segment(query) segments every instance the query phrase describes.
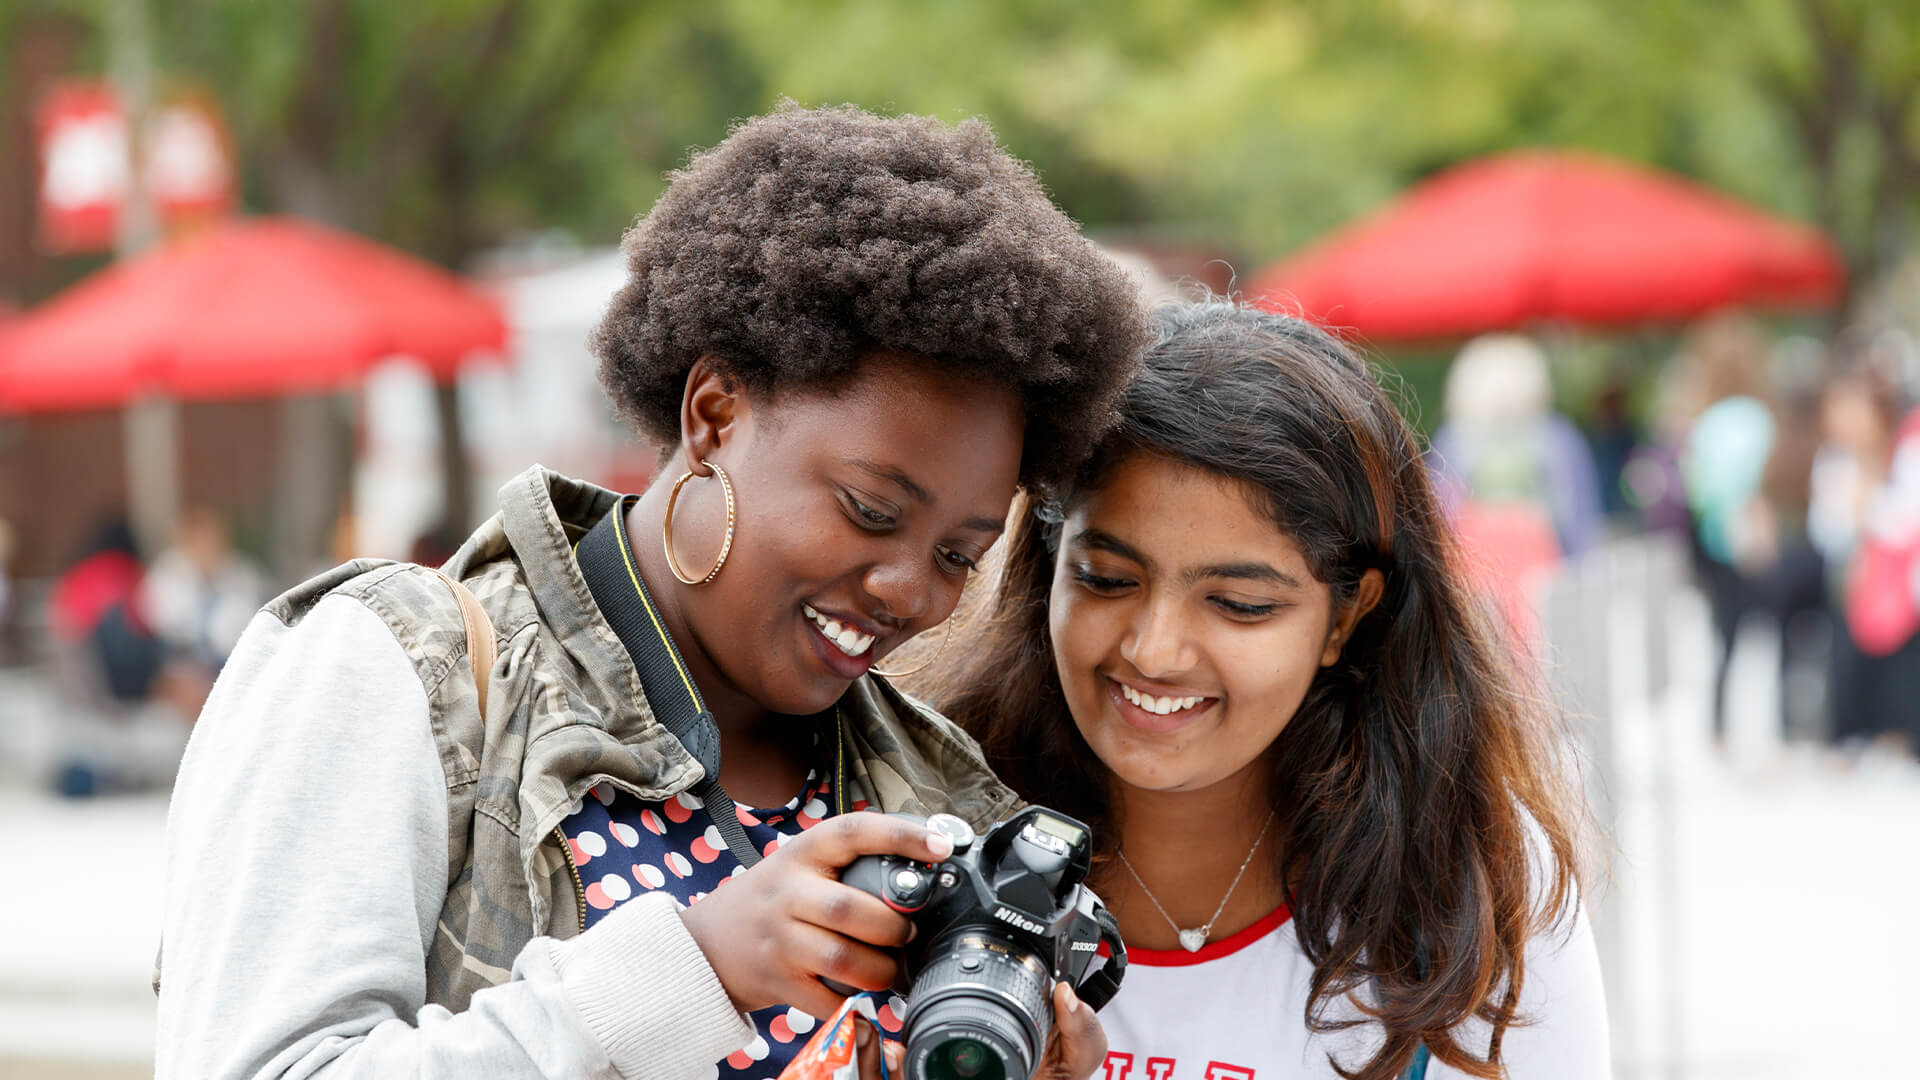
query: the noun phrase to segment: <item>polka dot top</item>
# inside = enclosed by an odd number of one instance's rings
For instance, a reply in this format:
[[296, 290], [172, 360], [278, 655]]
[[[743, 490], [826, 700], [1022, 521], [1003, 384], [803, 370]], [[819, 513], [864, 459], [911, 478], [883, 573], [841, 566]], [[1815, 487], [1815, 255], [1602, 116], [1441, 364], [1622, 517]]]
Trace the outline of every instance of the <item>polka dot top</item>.
[[[648, 802], [604, 783], [596, 786], [561, 826], [584, 890], [588, 929], [625, 900], [648, 891], [665, 891], [685, 904], [693, 904], [745, 872], [706, 813], [702, 800], [688, 791], [663, 802]], [[774, 1006], [749, 1013], [757, 1033], [752, 1043], [715, 1065], [714, 1080], [774, 1080], [804, 1045], [818, 1020], [794, 1007]], [[735, 808], [749, 841], [766, 855], [833, 814], [836, 802], [831, 780], [816, 769], [809, 774], [801, 792], [783, 806], [763, 809]], [[877, 1011], [883, 1032], [898, 1035], [905, 1003], [895, 996]], [[848, 810], [866, 810], [869, 804], [850, 785]]]

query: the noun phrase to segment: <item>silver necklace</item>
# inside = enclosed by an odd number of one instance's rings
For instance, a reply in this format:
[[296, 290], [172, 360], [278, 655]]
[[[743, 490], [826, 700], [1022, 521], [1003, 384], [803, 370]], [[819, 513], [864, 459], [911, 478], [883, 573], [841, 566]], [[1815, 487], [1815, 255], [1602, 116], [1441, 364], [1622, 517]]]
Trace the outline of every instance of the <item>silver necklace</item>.
[[1120, 860], [1158, 911], [1176, 931], [1181, 945], [1188, 952], [1198, 952], [1207, 942], [1213, 926], [1220, 916], [1272, 824], [1276, 814], [1271, 810], [1258, 836], [1212, 916], [1204, 925], [1196, 928], [1181, 928], [1166, 911], [1124, 854], [1124, 850], [1116, 850]]

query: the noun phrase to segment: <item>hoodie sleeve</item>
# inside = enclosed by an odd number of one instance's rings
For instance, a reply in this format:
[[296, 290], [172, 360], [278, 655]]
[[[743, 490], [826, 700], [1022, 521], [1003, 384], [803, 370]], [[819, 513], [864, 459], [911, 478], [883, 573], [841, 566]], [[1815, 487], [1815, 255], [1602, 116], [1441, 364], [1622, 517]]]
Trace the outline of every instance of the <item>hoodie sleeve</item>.
[[156, 1054], [158, 1077], [702, 1077], [719, 1060], [753, 1035], [666, 897], [639, 897], [572, 941], [536, 938], [519, 954], [509, 982], [479, 992], [461, 1014], [425, 1002], [427, 953], [446, 894], [446, 794], [423, 687], [408, 657], [380, 619], [351, 597], [329, 597], [291, 629], [267, 614], [257, 615], [222, 674], [190, 740], [169, 811], [164, 899], [165, 975], [161, 986]]

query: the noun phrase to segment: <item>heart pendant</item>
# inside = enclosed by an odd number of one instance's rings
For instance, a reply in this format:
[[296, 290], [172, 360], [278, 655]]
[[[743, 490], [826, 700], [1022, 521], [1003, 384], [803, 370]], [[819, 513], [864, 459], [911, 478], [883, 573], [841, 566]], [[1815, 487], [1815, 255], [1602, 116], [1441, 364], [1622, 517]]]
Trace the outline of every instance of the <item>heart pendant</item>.
[[1179, 930], [1178, 936], [1180, 943], [1185, 950], [1191, 952], [1198, 952], [1206, 943], [1208, 935], [1205, 929], [1196, 928]]

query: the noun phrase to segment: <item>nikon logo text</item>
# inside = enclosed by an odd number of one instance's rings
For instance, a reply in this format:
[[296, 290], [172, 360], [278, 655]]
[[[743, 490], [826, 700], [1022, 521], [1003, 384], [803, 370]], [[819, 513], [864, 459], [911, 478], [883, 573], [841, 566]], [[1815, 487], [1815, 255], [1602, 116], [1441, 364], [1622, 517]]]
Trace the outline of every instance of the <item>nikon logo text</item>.
[[994, 917], [998, 918], [1032, 934], [1042, 934], [1046, 931], [1044, 925], [1019, 914], [1003, 906], [999, 906], [994, 913]]

